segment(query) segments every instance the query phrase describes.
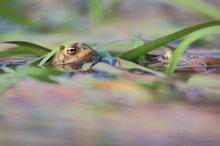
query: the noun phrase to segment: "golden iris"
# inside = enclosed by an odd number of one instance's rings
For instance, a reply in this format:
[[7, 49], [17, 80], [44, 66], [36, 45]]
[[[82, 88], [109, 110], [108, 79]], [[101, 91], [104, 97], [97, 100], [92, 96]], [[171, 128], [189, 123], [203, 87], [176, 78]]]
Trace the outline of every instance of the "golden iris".
[[77, 51], [76, 48], [69, 48], [68, 47], [67, 52], [69, 55], [74, 55], [76, 52]]

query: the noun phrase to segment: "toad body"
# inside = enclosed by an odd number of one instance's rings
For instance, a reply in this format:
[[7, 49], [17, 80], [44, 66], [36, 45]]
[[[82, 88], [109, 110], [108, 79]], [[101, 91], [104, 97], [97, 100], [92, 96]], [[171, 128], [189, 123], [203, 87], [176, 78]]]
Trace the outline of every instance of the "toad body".
[[61, 50], [57, 52], [52, 59], [51, 65], [72, 65], [80, 67], [86, 62], [91, 61], [92, 58], [94, 54], [94, 52], [91, 47], [84, 43], [75, 43], [73, 44], [63, 45], [59, 46], [60, 49]]

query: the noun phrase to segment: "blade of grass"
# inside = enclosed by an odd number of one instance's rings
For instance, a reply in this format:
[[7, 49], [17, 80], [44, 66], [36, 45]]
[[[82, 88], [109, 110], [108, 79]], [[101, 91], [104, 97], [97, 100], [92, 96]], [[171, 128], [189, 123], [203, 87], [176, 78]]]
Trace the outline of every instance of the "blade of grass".
[[23, 47], [29, 47], [27, 48], [37, 49], [42, 51], [46, 53], [48, 53], [50, 50], [51, 52], [51, 50], [47, 48], [33, 43], [22, 41], [3, 41], [5, 42], [0, 42], [0, 43], [4, 43], [13, 44]]
[[43, 55], [46, 53], [41, 51], [42, 50], [31, 49], [24, 47], [12, 47], [14, 48], [10, 48], [4, 51], [0, 52], [0, 57], [15, 57], [28, 56], [26, 55], [30, 56], [28, 55], [35, 56]]
[[40, 62], [38, 66], [42, 66], [54, 55], [60, 50], [59, 46], [57, 47], [50, 52], [44, 56], [44, 57]]
[[206, 27], [216, 26], [220, 25], [220, 21], [212, 21], [214, 22], [210, 22], [204, 23], [187, 28], [174, 33], [168, 35], [158, 39], [145, 44], [122, 54], [121, 58], [128, 60], [132, 60], [149, 52], [161, 46], [178, 39], [183, 37], [191, 33]]
[[171, 59], [168, 67], [166, 71], [166, 73], [170, 75], [173, 74], [173, 73], [178, 62], [180, 58], [184, 52], [187, 47], [194, 42], [199, 39], [207, 35], [216, 34], [220, 34], [220, 27], [210, 27], [212, 28], [208, 28], [200, 30], [194, 33], [190, 36], [183, 40], [177, 48], [173, 55]]
[[2, 43], [13, 44], [17, 45], [17, 47], [9, 48], [5, 50], [0, 52], [0, 57], [14, 57], [18, 56], [18, 57], [30, 55], [35, 55], [39, 56], [43, 55], [47, 53], [51, 50], [42, 46], [28, 42], [20, 41], [6, 41], [4, 42], [0, 42], [0, 44]]

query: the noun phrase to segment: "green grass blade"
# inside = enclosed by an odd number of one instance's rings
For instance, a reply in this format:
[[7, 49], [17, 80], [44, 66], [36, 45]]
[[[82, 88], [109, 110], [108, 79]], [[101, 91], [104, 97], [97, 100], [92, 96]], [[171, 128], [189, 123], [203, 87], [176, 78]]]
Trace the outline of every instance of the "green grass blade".
[[209, 28], [203, 29], [199, 31], [194, 33], [190, 36], [188, 37], [180, 43], [180, 45], [178, 46], [171, 59], [168, 67], [166, 71], [166, 73], [170, 75], [171, 74], [173, 73], [178, 62], [180, 58], [184, 52], [187, 47], [194, 42], [204, 36], [214, 34], [220, 34], [220, 27], [213, 27]]
[[28, 50], [28, 49], [21, 47], [12, 47], [14, 48], [10, 48], [6, 50], [0, 52], [0, 57], [4, 58], [2, 57], [8, 57], [21, 56], [33, 54], [33, 53]]
[[161, 45], [166, 45], [168, 43], [183, 37], [191, 33], [206, 27], [216, 26], [220, 25], [220, 21], [212, 21], [214, 22], [210, 22], [204, 23], [187, 28], [171, 34], [163, 37], [159, 39], [152, 41], [141, 46], [124, 53], [125, 54], [122, 54], [121, 58], [128, 60], [132, 60], [149, 52], [157, 48], [163, 46]]
[[50, 50], [51, 52], [51, 50], [42, 46], [28, 42], [20, 41], [6, 41], [4, 42], [0, 42], [0, 44], [2, 43], [13, 44], [17, 45], [17, 47], [9, 48], [5, 50], [0, 52], [0, 57], [7, 57], [22, 56], [30, 54], [33, 55], [40, 55], [40, 56], [45, 54], [49, 52]]
[[19, 46], [32, 48], [35, 49], [41, 50], [45, 52], [46, 53], [48, 53], [50, 50], [51, 52], [51, 50], [47, 48], [33, 43], [22, 41], [3, 41], [5, 42], [0, 42], [3, 43], [14, 44]]
[[38, 66], [41, 66], [45, 64], [51, 57], [57, 53], [60, 49], [59, 47], [56, 48], [52, 50], [52, 51], [45, 55], [45, 56], [41, 61]]

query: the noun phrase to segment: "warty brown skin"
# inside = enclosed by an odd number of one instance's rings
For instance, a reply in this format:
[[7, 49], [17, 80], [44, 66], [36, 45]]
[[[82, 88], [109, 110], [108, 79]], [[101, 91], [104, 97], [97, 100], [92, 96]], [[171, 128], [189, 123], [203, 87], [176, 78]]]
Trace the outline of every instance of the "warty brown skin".
[[92, 60], [91, 59], [93, 55], [93, 51], [89, 46], [84, 43], [76, 43], [74, 44], [70, 44], [65, 46], [61, 45], [60, 47], [60, 51], [57, 52], [52, 59], [52, 65], [63, 65], [68, 64], [77, 65], [81, 65], [86, 62], [90, 60]]

